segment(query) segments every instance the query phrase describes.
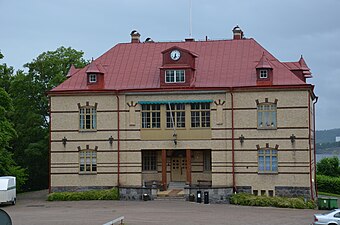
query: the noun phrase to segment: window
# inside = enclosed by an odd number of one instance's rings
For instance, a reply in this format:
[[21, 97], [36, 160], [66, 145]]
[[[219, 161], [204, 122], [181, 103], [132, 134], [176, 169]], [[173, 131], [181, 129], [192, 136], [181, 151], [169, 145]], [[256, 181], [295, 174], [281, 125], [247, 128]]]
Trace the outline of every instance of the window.
[[191, 127], [210, 127], [210, 103], [194, 103], [192, 104], [191, 105]]
[[269, 197], [273, 197], [274, 195], [274, 191], [272, 190], [268, 190], [268, 195]]
[[165, 78], [165, 82], [168, 83], [184, 83], [185, 81], [185, 71], [183, 70], [166, 70], [165, 73], [166, 71]]
[[340, 218], [340, 212], [335, 214], [334, 215], [335, 218]]
[[261, 79], [265, 79], [268, 78], [268, 70], [260, 70], [260, 77]]
[[211, 151], [204, 151], [203, 157], [204, 171], [211, 171], [211, 166], [212, 168], [211, 161]]
[[277, 172], [278, 170], [277, 149], [262, 149], [260, 150], [258, 150], [258, 171], [266, 173], [267, 172]]
[[160, 105], [156, 104], [152, 105], [148, 104], [150, 105], [142, 105], [142, 128], [160, 128]]
[[258, 196], [258, 190], [253, 190], [253, 195]]
[[266, 194], [266, 190], [261, 190], [261, 196], [265, 196]]
[[277, 126], [276, 122], [277, 118], [277, 108], [275, 103], [260, 103], [262, 104], [258, 104], [257, 108], [258, 118], [258, 128], [261, 129], [275, 129]]
[[81, 150], [79, 153], [79, 171], [82, 172], [96, 172], [97, 170], [97, 152], [93, 150]]
[[79, 110], [80, 130], [91, 130], [96, 129], [96, 107], [87, 106], [85, 107], [81, 107]]
[[184, 128], [185, 126], [185, 104], [170, 104], [170, 108], [168, 103], [166, 106], [166, 127], [169, 128], [173, 128], [173, 125], [174, 123], [177, 128]]
[[95, 74], [89, 74], [89, 83], [96, 83], [97, 81], [97, 75]]
[[142, 151], [142, 167], [143, 171], [157, 171], [157, 152], [155, 151]]

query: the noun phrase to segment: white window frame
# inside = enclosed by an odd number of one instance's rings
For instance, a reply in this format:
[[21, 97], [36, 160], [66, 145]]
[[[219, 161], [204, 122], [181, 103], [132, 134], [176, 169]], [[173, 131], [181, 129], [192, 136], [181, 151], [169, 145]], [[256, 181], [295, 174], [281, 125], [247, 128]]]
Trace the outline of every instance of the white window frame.
[[277, 129], [277, 104], [275, 103], [261, 103], [257, 105], [257, 120], [258, 120], [257, 124], [257, 128], [260, 129]]
[[266, 149], [262, 149], [258, 150], [258, 173], [278, 173], [278, 151], [277, 149], [265, 148]]
[[[165, 83], [185, 83], [185, 70], [166, 70], [165, 73]], [[172, 74], [167, 74], [173, 72], [173, 79], [171, 79]], [[183, 76], [181, 76], [180, 72], [181, 74], [183, 71]], [[178, 78], [183, 78], [183, 80], [181, 79]], [[172, 80], [174, 81], [171, 81]]]
[[97, 74], [89, 74], [89, 83], [96, 83], [97, 81]]
[[79, 173], [85, 173], [83, 174], [90, 173], [97, 173], [97, 151], [95, 150], [85, 149], [87, 150], [80, 150], [79, 153]]
[[260, 76], [259, 74], [260, 78], [261, 79], [267, 79], [268, 77], [268, 70], [264, 69], [261, 69], [260, 72]]
[[88, 130], [96, 130], [97, 126], [97, 111], [96, 107], [92, 106], [85, 106], [79, 108], [79, 128], [81, 131]]

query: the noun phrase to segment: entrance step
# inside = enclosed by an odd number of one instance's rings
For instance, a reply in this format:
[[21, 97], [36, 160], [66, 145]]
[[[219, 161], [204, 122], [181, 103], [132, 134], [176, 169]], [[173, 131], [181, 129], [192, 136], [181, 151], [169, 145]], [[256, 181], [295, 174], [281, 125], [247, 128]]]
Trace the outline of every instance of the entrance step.
[[166, 191], [158, 192], [156, 201], [157, 200], [185, 200], [184, 191], [183, 189], [171, 189]]
[[184, 189], [184, 188], [186, 184], [185, 182], [170, 182], [168, 188], [169, 190], [176, 189]]

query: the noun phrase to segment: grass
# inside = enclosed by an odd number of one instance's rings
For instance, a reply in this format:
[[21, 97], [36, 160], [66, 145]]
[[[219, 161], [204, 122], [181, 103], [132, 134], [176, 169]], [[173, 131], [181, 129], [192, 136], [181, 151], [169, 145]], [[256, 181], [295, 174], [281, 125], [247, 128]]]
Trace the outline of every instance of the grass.
[[318, 195], [329, 196], [336, 197], [340, 197], [340, 195], [338, 194], [331, 193], [323, 192], [318, 191]]
[[114, 189], [104, 190], [96, 190], [80, 192], [56, 192], [49, 194], [47, 200], [50, 201], [71, 201], [92, 200], [118, 200], [119, 198], [119, 192], [117, 188], [112, 188]]

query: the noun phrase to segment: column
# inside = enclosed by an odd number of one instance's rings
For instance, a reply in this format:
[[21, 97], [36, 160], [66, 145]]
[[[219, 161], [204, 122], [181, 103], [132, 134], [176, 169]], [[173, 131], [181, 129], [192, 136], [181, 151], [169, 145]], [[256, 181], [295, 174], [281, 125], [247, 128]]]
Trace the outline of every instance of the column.
[[163, 190], [166, 190], [167, 188], [167, 171], [166, 156], [166, 150], [164, 149], [162, 149], [162, 180]]
[[187, 165], [186, 169], [187, 168], [186, 172], [187, 182], [190, 186], [191, 184], [191, 151], [190, 149], [186, 149], [186, 157]]

